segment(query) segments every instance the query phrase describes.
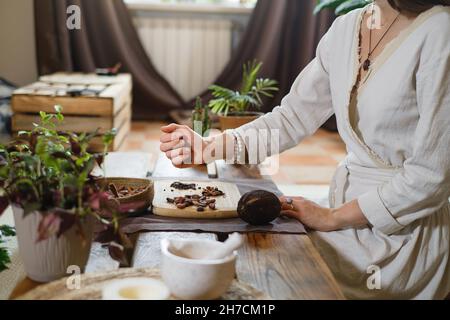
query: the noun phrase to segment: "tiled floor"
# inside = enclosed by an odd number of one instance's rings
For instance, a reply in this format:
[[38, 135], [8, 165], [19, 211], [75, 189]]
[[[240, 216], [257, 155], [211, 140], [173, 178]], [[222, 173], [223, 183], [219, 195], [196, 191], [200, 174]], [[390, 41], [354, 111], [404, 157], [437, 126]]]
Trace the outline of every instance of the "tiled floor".
[[[345, 156], [346, 152], [345, 147], [338, 134], [320, 130], [313, 136], [308, 138], [296, 147], [283, 153], [280, 157], [280, 169], [278, 173], [273, 176], [273, 180], [279, 185], [328, 185], [338, 164]], [[147, 152], [158, 155], [159, 151], [159, 145], [160, 127], [165, 123], [153, 122], [148, 123], [142, 122], [136, 122], [132, 124], [132, 130], [126, 141], [120, 151], [140, 151]]]

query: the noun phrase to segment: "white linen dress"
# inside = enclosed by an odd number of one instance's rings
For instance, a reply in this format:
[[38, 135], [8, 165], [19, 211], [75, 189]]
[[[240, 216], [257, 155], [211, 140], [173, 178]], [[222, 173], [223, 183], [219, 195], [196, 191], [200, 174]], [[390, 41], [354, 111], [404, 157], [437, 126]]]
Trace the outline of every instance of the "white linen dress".
[[[320, 42], [316, 57], [297, 78], [290, 92], [273, 112], [235, 131], [244, 141], [249, 129], [279, 129], [281, 151], [289, 149], [317, 130], [332, 114], [336, 115], [340, 134], [347, 146], [348, 156], [338, 169], [330, 191], [330, 206], [335, 207], [356, 199], [369, 222], [368, 226], [326, 233], [311, 232], [312, 238], [337, 279], [345, 295], [351, 299], [443, 299], [450, 291], [450, 211], [449, 207], [450, 185], [450, 11], [448, 7], [436, 6], [417, 17], [414, 22], [386, 47], [373, 63], [371, 70], [361, 82], [357, 95], [352, 94], [359, 70], [359, 33], [364, 10], [357, 10], [337, 19], [329, 31]], [[271, 156], [271, 143], [262, 146], [264, 156]]]

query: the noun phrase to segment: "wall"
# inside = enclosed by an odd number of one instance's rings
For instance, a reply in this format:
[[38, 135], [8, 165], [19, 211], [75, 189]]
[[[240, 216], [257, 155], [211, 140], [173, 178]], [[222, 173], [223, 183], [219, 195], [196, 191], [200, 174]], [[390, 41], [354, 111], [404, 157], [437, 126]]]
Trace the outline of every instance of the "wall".
[[37, 79], [37, 71], [35, 51], [33, 0], [0, 0], [0, 76], [18, 85], [23, 85], [31, 83]]
[[213, 83], [229, 61], [233, 50], [237, 47], [242, 34], [245, 30], [254, 8], [238, 5], [201, 4], [185, 3], [162, 3], [146, 2], [142, 0], [126, 0], [130, 10], [142, 43], [155, 67], [182, 97], [187, 102], [202, 92]]

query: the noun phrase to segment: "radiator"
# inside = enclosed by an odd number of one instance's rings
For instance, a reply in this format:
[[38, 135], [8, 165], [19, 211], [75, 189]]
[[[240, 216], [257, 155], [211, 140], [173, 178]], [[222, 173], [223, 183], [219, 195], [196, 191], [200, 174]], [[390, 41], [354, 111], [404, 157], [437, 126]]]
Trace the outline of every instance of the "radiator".
[[208, 86], [212, 84], [228, 62], [232, 51], [233, 22], [228, 20], [209, 19], [190, 19], [143, 17], [135, 17], [134, 21], [144, 47], [155, 67], [181, 95], [187, 101], [204, 91]]

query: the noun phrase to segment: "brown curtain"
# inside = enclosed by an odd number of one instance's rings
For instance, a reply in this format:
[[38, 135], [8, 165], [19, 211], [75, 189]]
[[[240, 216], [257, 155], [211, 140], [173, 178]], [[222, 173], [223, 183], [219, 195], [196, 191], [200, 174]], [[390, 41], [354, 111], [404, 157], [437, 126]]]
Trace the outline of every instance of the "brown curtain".
[[[111, 66], [120, 61], [123, 65], [123, 71], [132, 73], [134, 82], [134, 107], [133, 114], [135, 119], [149, 119], [168, 115], [172, 110], [192, 107], [192, 102], [184, 103], [179, 95], [155, 69], [141, 44], [126, 7], [122, 0], [35, 0], [37, 51], [39, 70], [40, 74], [46, 74], [57, 71], [76, 71], [91, 72], [97, 67]], [[329, 27], [334, 19], [334, 15], [327, 11], [315, 17], [312, 13], [317, 0], [259, 0], [248, 26], [238, 47], [231, 60], [218, 78], [216, 83], [232, 88], [238, 88], [241, 80], [242, 65], [246, 62], [255, 59], [264, 62], [262, 76], [276, 79], [280, 84], [280, 90], [274, 99], [268, 99], [262, 110], [267, 112], [280, 103], [282, 98], [289, 90], [297, 75], [315, 57], [315, 49], [319, 40]], [[69, 31], [66, 27], [66, 7], [72, 4], [80, 5], [82, 11], [81, 30]], [[208, 96], [205, 90], [204, 99]]]
[[[313, 0], [259, 0], [248, 26], [244, 34], [240, 44], [231, 60], [216, 82], [223, 86], [236, 89], [240, 86], [242, 74], [242, 64], [255, 59], [264, 63], [261, 74], [264, 77], [275, 79], [279, 82], [280, 90], [273, 99], [266, 99], [262, 111], [268, 112], [281, 103], [282, 99], [289, 91], [295, 79], [304, 67], [315, 57], [317, 44], [329, 28], [336, 17], [331, 11], [324, 11], [315, 17], [312, 13], [317, 2]], [[336, 125], [334, 117], [323, 126], [328, 129], [336, 131]], [[202, 98], [209, 99], [209, 94], [205, 91]]]
[[[123, 66], [121, 71], [132, 73], [134, 89], [133, 114], [134, 119], [150, 119], [166, 117], [169, 111], [181, 108], [184, 104], [181, 97], [155, 69], [142, 46], [127, 9], [122, 0], [35, 0], [35, 15], [37, 56], [40, 75], [61, 71], [70, 71], [93, 72], [96, 67], [110, 67], [121, 61]], [[69, 5], [78, 5], [81, 9], [81, 30], [69, 30], [66, 26], [67, 15], [66, 10]]]

